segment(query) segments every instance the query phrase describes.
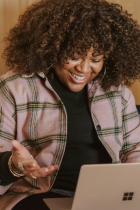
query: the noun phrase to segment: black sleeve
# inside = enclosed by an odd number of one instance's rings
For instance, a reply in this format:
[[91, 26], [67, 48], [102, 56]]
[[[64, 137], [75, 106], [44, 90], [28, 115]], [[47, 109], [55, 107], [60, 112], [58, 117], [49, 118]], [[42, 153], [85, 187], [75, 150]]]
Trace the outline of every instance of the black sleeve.
[[16, 181], [19, 179], [21, 178], [19, 178], [14, 176], [10, 171], [8, 165], [8, 161], [11, 155], [11, 153], [9, 150], [8, 152], [4, 152], [0, 153], [0, 185], [3, 185], [4, 186]]

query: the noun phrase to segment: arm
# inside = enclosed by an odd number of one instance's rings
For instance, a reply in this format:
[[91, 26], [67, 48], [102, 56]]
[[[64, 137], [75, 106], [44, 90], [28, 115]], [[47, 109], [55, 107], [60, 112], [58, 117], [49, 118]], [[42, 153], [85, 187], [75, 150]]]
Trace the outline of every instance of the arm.
[[135, 101], [134, 97], [132, 93], [128, 88], [124, 87], [123, 86], [122, 95], [122, 104], [123, 108], [122, 111], [122, 120], [123, 138], [123, 145], [122, 149], [120, 153], [121, 162], [126, 163], [140, 162], [140, 118], [136, 108]]
[[0, 186], [0, 195], [6, 192], [11, 185], [12, 182], [16, 181], [12, 174], [10, 172], [8, 167], [8, 163], [9, 157], [11, 153], [12, 148], [11, 141], [14, 137], [15, 139], [16, 127], [16, 121], [14, 117], [13, 118], [15, 111], [15, 102], [13, 97], [9, 89], [6, 84], [5, 79], [4, 81], [2, 76], [0, 79], [0, 181], [1, 179]]
[[[13, 176], [9, 170], [8, 165], [9, 158], [12, 153], [12, 162], [14, 166], [14, 168], [17, 173], [23, 174], [26, 176], [33, 177], [43, 177], [49, 175], [55, 171], [58, 167], [56, 166], [52, 166], [41, 168], [33, 157], [32, 159], [31, 156], [29, 152], [25, 147], [20, 144], [18, 140], [14, 140], [12, 139], [16, 139], [16, 133], [18, 125], [17, 126], [16, 117], [16, 101], [13, 95], [7, 85], [5, 81], [6, 80], [1, 79], [2, 77], [0, 79], [0, 152], [1, 156], [0, 161], [0, 177], [1, 181], [0, 186], [0, 195], [4, 194], [9, 188], [12, 184], [12, 182], [14, 182], [20, 178], [18, 178]], [[18, 167], [18, 162], [23, 163], [24, 171], [20, 171]]]

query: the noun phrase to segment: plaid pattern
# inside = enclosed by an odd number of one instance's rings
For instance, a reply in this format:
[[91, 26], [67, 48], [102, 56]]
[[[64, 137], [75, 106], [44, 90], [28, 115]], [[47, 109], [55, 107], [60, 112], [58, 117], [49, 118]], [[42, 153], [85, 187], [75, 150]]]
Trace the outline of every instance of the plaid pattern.
[[[39, 164], [39, 165], [43, 167], [55, 164], [60, 166], [65, 150], [67, 138], [67, 114], [63, 103], [51, 86], [49, 82], [43, 73], [28, 76], [24, 75], [22, 76], [11, 71], [0, 77], [0, 152], [9, 151], [12, 149], [11, 140], [16, 139], [27, 148]], [[115, 87], [111, 87], [110, 91], [104, 92], [100, 86], [99, 81], [88, 83], [88, 91], [89, 105], [93, 122], [97, 131], [98, 136], [104, 146], [112, 158], [112, 163], [127, 162], [140, 162], [140, 145], [139, 147], [140, 125], [139, 116], [136, 109], [134, 98], [130, 90], [124, 86], [120, 86], [117, 91]], [[22, 199], [34, 193], [38, 193], [45, 192], [51, 189], [58, 172], [57, 170], [52, 176], [37, 179], [37, 180], [27, 177], [19, 180], [14, 183], [7, 186], [0, 186], [0, 194], [2, 195], [0, 198], [0, 209], [2, 210], [6, 209], [9, 210], [18, 202]]]

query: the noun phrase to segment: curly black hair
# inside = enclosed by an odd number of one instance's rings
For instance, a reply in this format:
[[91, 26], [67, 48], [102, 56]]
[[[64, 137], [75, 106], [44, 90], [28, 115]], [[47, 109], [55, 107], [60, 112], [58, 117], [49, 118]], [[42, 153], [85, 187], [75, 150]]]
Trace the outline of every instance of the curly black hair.
[[75, 53], [82, 54], [86, 52], [92, 46], [94, 50], [94, 53], [104, 54], [104, 65], [107, 72], [102, 82], [102, 87], [105, 91], [107, 89], [112, 85], [117, 87], [121, 84], [130, 85], [137, 79], [140, 78], [140, 30], [137, 21], [133, 20], [131, 16], [127, 11], [123, 11], [121, 5], [109, 3], [104, 0], [42, 0], [31, 5], [24, 14], [19, 17], [19, 20], [17, 25], [11, 29], [7, 37], [5, 38], [7, 45], [4, 51], [3, 56], [6, 60], [8, 66], [21, 74], [28, 74], [42, 72], [49, 75], [52, 75], [56, 64], [61, 61], [62, 62], [69, 57], [73, 58]]

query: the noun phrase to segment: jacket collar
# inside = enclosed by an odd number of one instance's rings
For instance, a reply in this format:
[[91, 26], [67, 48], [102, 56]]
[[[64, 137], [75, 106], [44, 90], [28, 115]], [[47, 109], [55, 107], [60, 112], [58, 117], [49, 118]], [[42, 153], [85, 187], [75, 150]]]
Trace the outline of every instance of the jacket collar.
[[44, 73], [42, 72], [38, 73], [33, 73], [29, 75], [25, 74], [21, 75], [21, 77], [25, 78], [29, 78], [34, 76], [36, 74], [43, 78], [45, 78], [46, 77]]
[[[100, 81], [101, 83], [101, 80], [99, 79], [95, 80], [94, 82], [92, 81], [88, 83], [88, 96], [89, 98], [94, 96], [97, 92], [101, 85]], [[40, 76], [42, 78], [46, 78], [46, 75], [42, 72], [38, 73], [33, 73], [29, 75], [25, 74], [21, 75], [21, 77], [26, 78], [30, 78], [34, 76], [36, 74]]]

